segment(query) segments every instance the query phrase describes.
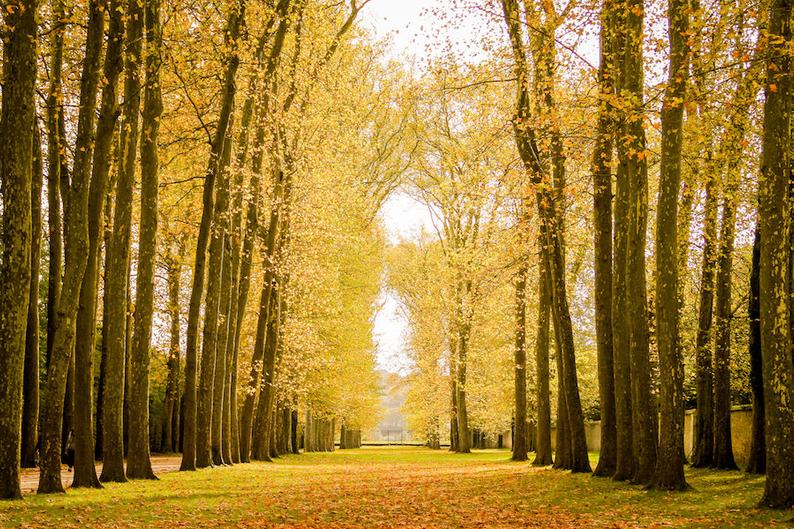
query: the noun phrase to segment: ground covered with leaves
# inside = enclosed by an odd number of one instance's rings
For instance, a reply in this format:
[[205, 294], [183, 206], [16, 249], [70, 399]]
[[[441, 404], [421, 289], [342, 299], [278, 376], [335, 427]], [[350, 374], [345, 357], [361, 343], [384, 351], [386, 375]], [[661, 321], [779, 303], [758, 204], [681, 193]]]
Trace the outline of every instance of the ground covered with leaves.
[[425, 449], [380, 447], [283, 457], [272, 463], [245, 464], [190, 473], [173, 472], [161, 474], [160, 480], [106, 485], [103, 490], [69, 490], [66, 495], [27, 495], [24, 500], [0, 503], [0, 525], [7, 527], [57, 527], [67, 528], [122, 527], [155, 528], [191, 527], [208, 528], [230, 527], [247, 528], [295, 527], [363, 528], [384, 527], [417, 528], [442, 528], [683, 527], [791, 527], [792, 512], [768, 511], [754, 507], [763, 490], [763, 478], [747, 476], [740, 472], [693, 470], [687, 476], [694, 490], [684, 493], [648, 492], [626, 484], [511, 462], [507, 451], [477, 451], [469, 456]]

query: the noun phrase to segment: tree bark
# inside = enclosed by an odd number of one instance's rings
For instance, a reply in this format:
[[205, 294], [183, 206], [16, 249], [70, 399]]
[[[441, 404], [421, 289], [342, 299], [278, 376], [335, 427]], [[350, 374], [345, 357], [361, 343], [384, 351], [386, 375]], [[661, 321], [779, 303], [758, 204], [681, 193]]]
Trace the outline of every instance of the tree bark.
[[[81, 78], [77, 136], [75, 142], [75, 154], [71, 179], [62, 191], [67, 197], [64, 201], [64, 231], [65, 263], [62, 290], [58, 304], [47, 382], [44, 394], [41, 440], [41, 468], [38, 492], [64, 492], [60, 474], [61, 466], [61, 441], [64, 404], [69, 367], [75, 353], [75, 339], [80, 290], [88, 260], [89, 243], [88, 238], [88, 206], [91, 177], [90, 172], [94, 133], [94, 119], [104, 27], [105, 1], [97, 0], [89, 3], [88, 26], [86, 38], [86, 51]], [[93, 447], [89, 458], [93, 460]]]
[[515, 322], [516, 326], [514, 352], [514, 387], [515, 409], [514, 415], [515, 427], [512, 450], [512, 460], [517, 461], [524, 461], [528, 460], [527, 451], [527, 408], [526, 375], [527, 366], [526, 357], [526, 286], [528, 270], [526, 259], [522, 259], [519, 268], [515, 288]]
[[167, 362], [168, 374], [165, 397], [163, 424], [163, 440], [162, 451], [166, 453], [178, 452], [179, 422], [179, 410], [180, 394], [179, 390], [180, 376], [180, 331], [181, 327], [180, 320], [181, 313], [179, 296], [180, 292], [182, 261], [181, 250], [179, 256], [174, 256], [170, 253], [166, 261], [168, 280], [168, 310], [170, 318], [170, 340], [169, 353]]
[[47, 307], [47, 330], [46, 365], [48, 366], [53, 344], [57, 314], [57, 306], [61, 287], [63, 250], [62, 239], [61, 198], [60, 180], [68, 173], [63, 155], [65, 148], [63, 136], [62, 73], [64, 38], [64, 8], [62, 0], [54, 0], [52, 4], [52, 24], [50, 72], [50, 84], [47, 102], [47, 141], [48, 161], [47, 182], [49, 246], [48, 292]]
[[1, 191], [3, 204], [0, 255], [0, 309], [0, 498], [21, 498], [19, 479], [20, 441], [22, 414], [23, 374], [25, 359], [25, 338], [30, 289], [32, 231], [31, 218], [31, 201], [32, 191], [35, 118], [36, 44], [37, 38], [36, 18], [37, 0], [24, 0], [4, 12], [4, 23], [13, 30], [5, 35], [3, 41], [3, 69], [2, 114], [0, 118], [0, 172], [2, 183]]
[[628, 214], [628, 231], [626, 261], [626, 308], [629, 344], [635, 464], [633, 482], [645, 485], [651, 481], [656, 464], [656, 453], [658, 436], [657, 411], [651, 392], [650, 363], [645, 255], [648, 206], [648, 192], [646, 139], [641, 117], [643, 110], [643, 70], [642, 35], [644, 12], [642, 0], [628, 0], [624, 6], [625, 44], [620, 80], [621, 91], [626, 99], [623, 120], [623, 134], [626, 139], [618, 149], [618, 154], [624, 164], [629, 199]]
[[136, 313], [130, 364], [131, 368], [130, 386], [129, 443], [127, 467], [127, 477], [131, 479], [156, 479], [151, 464], [149, 434], [149, 363], [152, 326], [155, 272], [157, 253], [158, 202], [159, 182], [158, 136], [161, 116], [163, 108], [160, 81], [162, 33], [160, 18], [160, 0], [147, 0], [144, 13], [146, 50], [144, 99], [142, 115], [141, 164], [141, 218], [139, 232], [139, 249], [136, 282]]
[[103, 86], [93, 154], [93, 170], [88, 200], [88, 258], [80, 292], [80, 304], [77, 317], [75, 358], [76, 370], [75, 399], [75, 469], [73, 486], [100, 488], [94, 463], [93, 389], [94, 385], [93, 362], [95, 343], [100, 249], [102, 241], [103, 216], [110, 166], [110, 154], [118, 112], [116, 86], [123, 66], [122, 53], [124, 29], [120, 1], [114, 0], [109, 5], [108, 42], [102, 74], [106, 81]]
[[548, 265], [543, 253], [542, 240], [537, 259], [539, 272], [538, 283], [538, 314], [535, 356], [536, 360], [537, 426], [537, 444], [535, 458], [532, 465], [539, 466], [545, 466], [553, 464], [551, 441], [551, 415], [549, 362], [550, 302], [550, 297], [548, 279]]
[[791, 0], [774, 0], [770, 6], [766, 60], [767, 75], [766, 79], [762, 143], [761, 176], [759, 180], [760, 274], [761, 341], [763, 354], [763, 372], [766, 421], [767, 474], [762, 504], [773, 508], [785, 508], [794, 505], [794, 411], [791, 404], [794, 400], [794, 359], [792, 355], [792, 344], [787, 267], [792, 255], [788, 231], [791, 227], [792, 204], [787, 203], [790, 182], [791, 116], [794, 93], [791, 76], [792, 60], [789, 52], [792, 40], [792, 21], [794, 6]]
[[704, 239], [702, 265], [702, 275], [699, 296], [700, 300], [697, 337], [696, 342], [697, 366], [697, 414], [695, 423], [694, 448], [692, 459], [692, 467], [699, 468], [711, 466], [713, 459], [713, 431], [714, 426], [713, 403], [713, 383], [712, 356], [709, 343], [711, 332], [713, 312], [714, 282], [716, 259], [717, 199], [714, 179], [712, 175], [707, 175], [703, 235]]
[[105, 310], [107, 314], [107, 329], [105, 333], [107, 352], [105, 376], [103, 387], [103, 466], [100, 478], [102, 482], [126, 482], [124, 462], [126, 435], [129, 430], [125, 405], [129, 399], [127, 382], [130, 377], [128, 370], [128, 312], [131, 308], [128, 301], [133, 189], [135, 184], [135, 167], [138, 138], [138, 117], [140, 110], [140, 70], [144, 17], [143, 6], [136, 0], [128, 0], [126, 16], [125, 73], [123, 118], [120, 141], [112, 239], [107, 250], [110, 267], [106, 271], [106, 283]]
[[593, 475], [610, 477], [615, 474], [617, 463], [617, 440], [612, 325], [612, 151], [613, 119], [610, 98], [614, 96], [615, 89], [613, 80], [616, 69], [613, 46], [614, 18], [612, 1], [608, 0], [603, 4], [601, 12], [600, 61], [598, 78], [600, 95], [599, 106], [598, 128], [592, 163], [593, 183], [595, 306], [599, 393], [601, 424], [601, 447], [597, 466]]
[[760, 235], [759, 226], [756, 225], [752, 256], [752, 263], [750, 281], [750, 293], [748, 305], [749, 335], [748, 345], [750, 361], [750, 383], [752, 395], [752, 424], [750, 448], [746, 472], [757, 474], [764, 474], [766, 469], [765, 418], [762, 348], [761, 343], [760, 300]]
[[39, 131], [37, 119], [34, 119], [31, 194], [31, 245], [30, 268], [30, 284], [25, 341], [25, 350], [23, 384], [23, 397], [21, 435], [21, 467], [26, 468], [35, 468], [38, 439], [39, 407], [39, 383], [40, 342], [39, 307], [39, 284], [42, 230], [42, 215], [41, 198], [43, 182], [43, 167], [41, 147], [41, 135]]
[[217, 127], [213, 137], [210, 155], [204, 183], [202, 216], [197, 241], [188, 318], [185, 372], [183, 454], [180, 471], [196, 470], [197, 444], [196, 368], [198, 353], [198, 330], [204, 285], [207, 248], [213, 215], [215, 182], [219, 169], [219, 162], [233, 109], [236, 90], [236, 75], [239, 67], [238, 42], [241, 27], [245, 14], [245, 0], [239, 0], [229, 13], [226, 28], [226, 33], [228, 54], [225, 59], [225, 67], [222, 103]]
[[[231, 263], [229, 230], [230, 184], [230, 160], [232, 149], [232, 126], [230, 125], [221, 160], [223, 167], [217, 197], [215, 227], [210, 244], [210, 274], [217, 273], [219, 282], [219, 286], [215, 336], [215, 369], [212, 387], [212, 415], [210, 425], [210, 443], [212, 462], [216, 465], [224, 465], [222, 443], [225, 393], [228, 388], [226, 381], [228, 360], [226, 355], [229, 332], [229, 320], [228, 316], [230, 301], [231, 275]], [[212, 274], [208, 283], [208, 300], [213, 279]], [[216, 259], [219, 261], [218, 266], [212, 267]], [[219, 257], [214, 254], [214, 250], [220, 252]], [[216, 245], [216, 235], [219, 239]]]
[[660, 382], [660, 432], [658, 456], [652, 483], [653, 488], [665, 490], [684, 490], [688, 488], [684, 473], [684, 419], [683, 388], [684, 368], [680, 345], [679, 321], [678, 252], [678, 205], [681, 174], [681, 154], [683, 139], [683, 116], [689, 65], [689, 45], [687, 41], [689, 28], [689, 4], [684, 0], [669, 0], [668, 9], [670, 51], [668, 77], [661, 118], [662, 128], [662, 144], [659, 193], [657, 205], [656, 234], [656, 274], [657, 304], [656, 308]]
[[[720, 233], [720, 246], [717, 258], [716, 297], [715, 303], [716, 315], [716, 324], [713, 387], [714, 409], [713, 468], [730, 469], [737, 469], [733, 454], [731, 434], [731, 400], [730, 387], [731, 305], [732, 261], [733, 257], [736, 215], [736, 188], [730, 182], [723, 191], [722, 222]], [[733, 181], [733, 176], [729, 175], [725, 177]]]
[[[228, 179], [228, 165], [231, 148], [231, 132], [232, 126], [230, 122], [219, 162], [216, 196], [209, 252], [209, 271], [207, 279], [207, 290], [205, 302], [205, 317], [202, 341], [201, 372], [198, 397], [197, 420], [197, 441], [196, 464], [197, 468], [203, 468], [211, 465], [215, 459], [213, 451], [213, 426], [220, 427], [222, 411], [222, 387], [225, 352], [221, 350], [218, 340], [219, 319], [221, 306], [221, 291], [223, 276], [224, 252], [224, 240], [229, 202]], [[218, 454], [220, 447], [220, 428], [218, 428], [217, 442]], [[215, 399], [216, 388], [220, 383], [221, 387], [217, 389], [220, 401]]]

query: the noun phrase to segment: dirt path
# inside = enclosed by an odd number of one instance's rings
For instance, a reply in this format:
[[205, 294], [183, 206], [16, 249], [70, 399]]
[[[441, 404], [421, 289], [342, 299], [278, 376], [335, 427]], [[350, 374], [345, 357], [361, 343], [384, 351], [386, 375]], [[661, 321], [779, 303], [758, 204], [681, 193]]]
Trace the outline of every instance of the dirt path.
[[[177, 471], [179, 469], [181, 458], [179, 455], [165, 455], [163, 456], [152, 456], [152, 467], [156, 475]], [[35, 492], [38, 486], [39, 478], [39, 469], [22, 469], [20, 481], [23, 494], [30, 494]], [[72, 486], [73, 473], [63, 464], [61, 474], [64, 487]], [[97, 475], [101, 473], [102, 466], [101, 462], [96, 463]]]

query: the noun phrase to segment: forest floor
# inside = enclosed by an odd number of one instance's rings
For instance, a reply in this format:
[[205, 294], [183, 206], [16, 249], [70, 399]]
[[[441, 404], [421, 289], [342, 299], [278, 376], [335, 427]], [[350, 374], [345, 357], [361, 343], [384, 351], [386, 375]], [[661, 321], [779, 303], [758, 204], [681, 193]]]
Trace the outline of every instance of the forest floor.
[[648, 492], [631, 485], [511, 462], [507, 450], [484, 450], [466, 456], [421, 448], [380, 447], [282, 457], [274, 463], [258, 463], [214, 468], [192, 473], [162, 472], [159, 480], [106, 485], [103, 490], [70, 490], [64, 495], [27, 495], [22, 501], [0, 502], [0, 527], [94, 528], [99, 527], [170, 528], [178, 527], [305, 528], [545, 528], [582, 527], [617, 528], [639, 527], [660, 528], [730, 527], [741, 528], [793, 527], [794, 511], [775, 512], [754, 507], [763, 490], [763, 478], [740, 473], [690, 469], [687, 477], [694, 490], [683, 493]]

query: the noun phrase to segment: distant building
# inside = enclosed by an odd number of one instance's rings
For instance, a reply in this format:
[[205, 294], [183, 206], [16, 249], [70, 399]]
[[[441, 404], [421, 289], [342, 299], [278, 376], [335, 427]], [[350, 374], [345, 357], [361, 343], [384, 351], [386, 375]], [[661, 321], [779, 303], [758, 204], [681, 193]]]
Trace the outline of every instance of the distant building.
[[402, 412], [402, 407], [406, 399], [407, 385], [405, 378], [398, 374], [382, 370], [378, 370], [380, 381], [381, 403], [384, 413], [383, 418], [376, 428], [366, 434], [364, 441], [383, 443], [410, 443], [414, 441], [413, 435], [407, 427], [405, 417]]

